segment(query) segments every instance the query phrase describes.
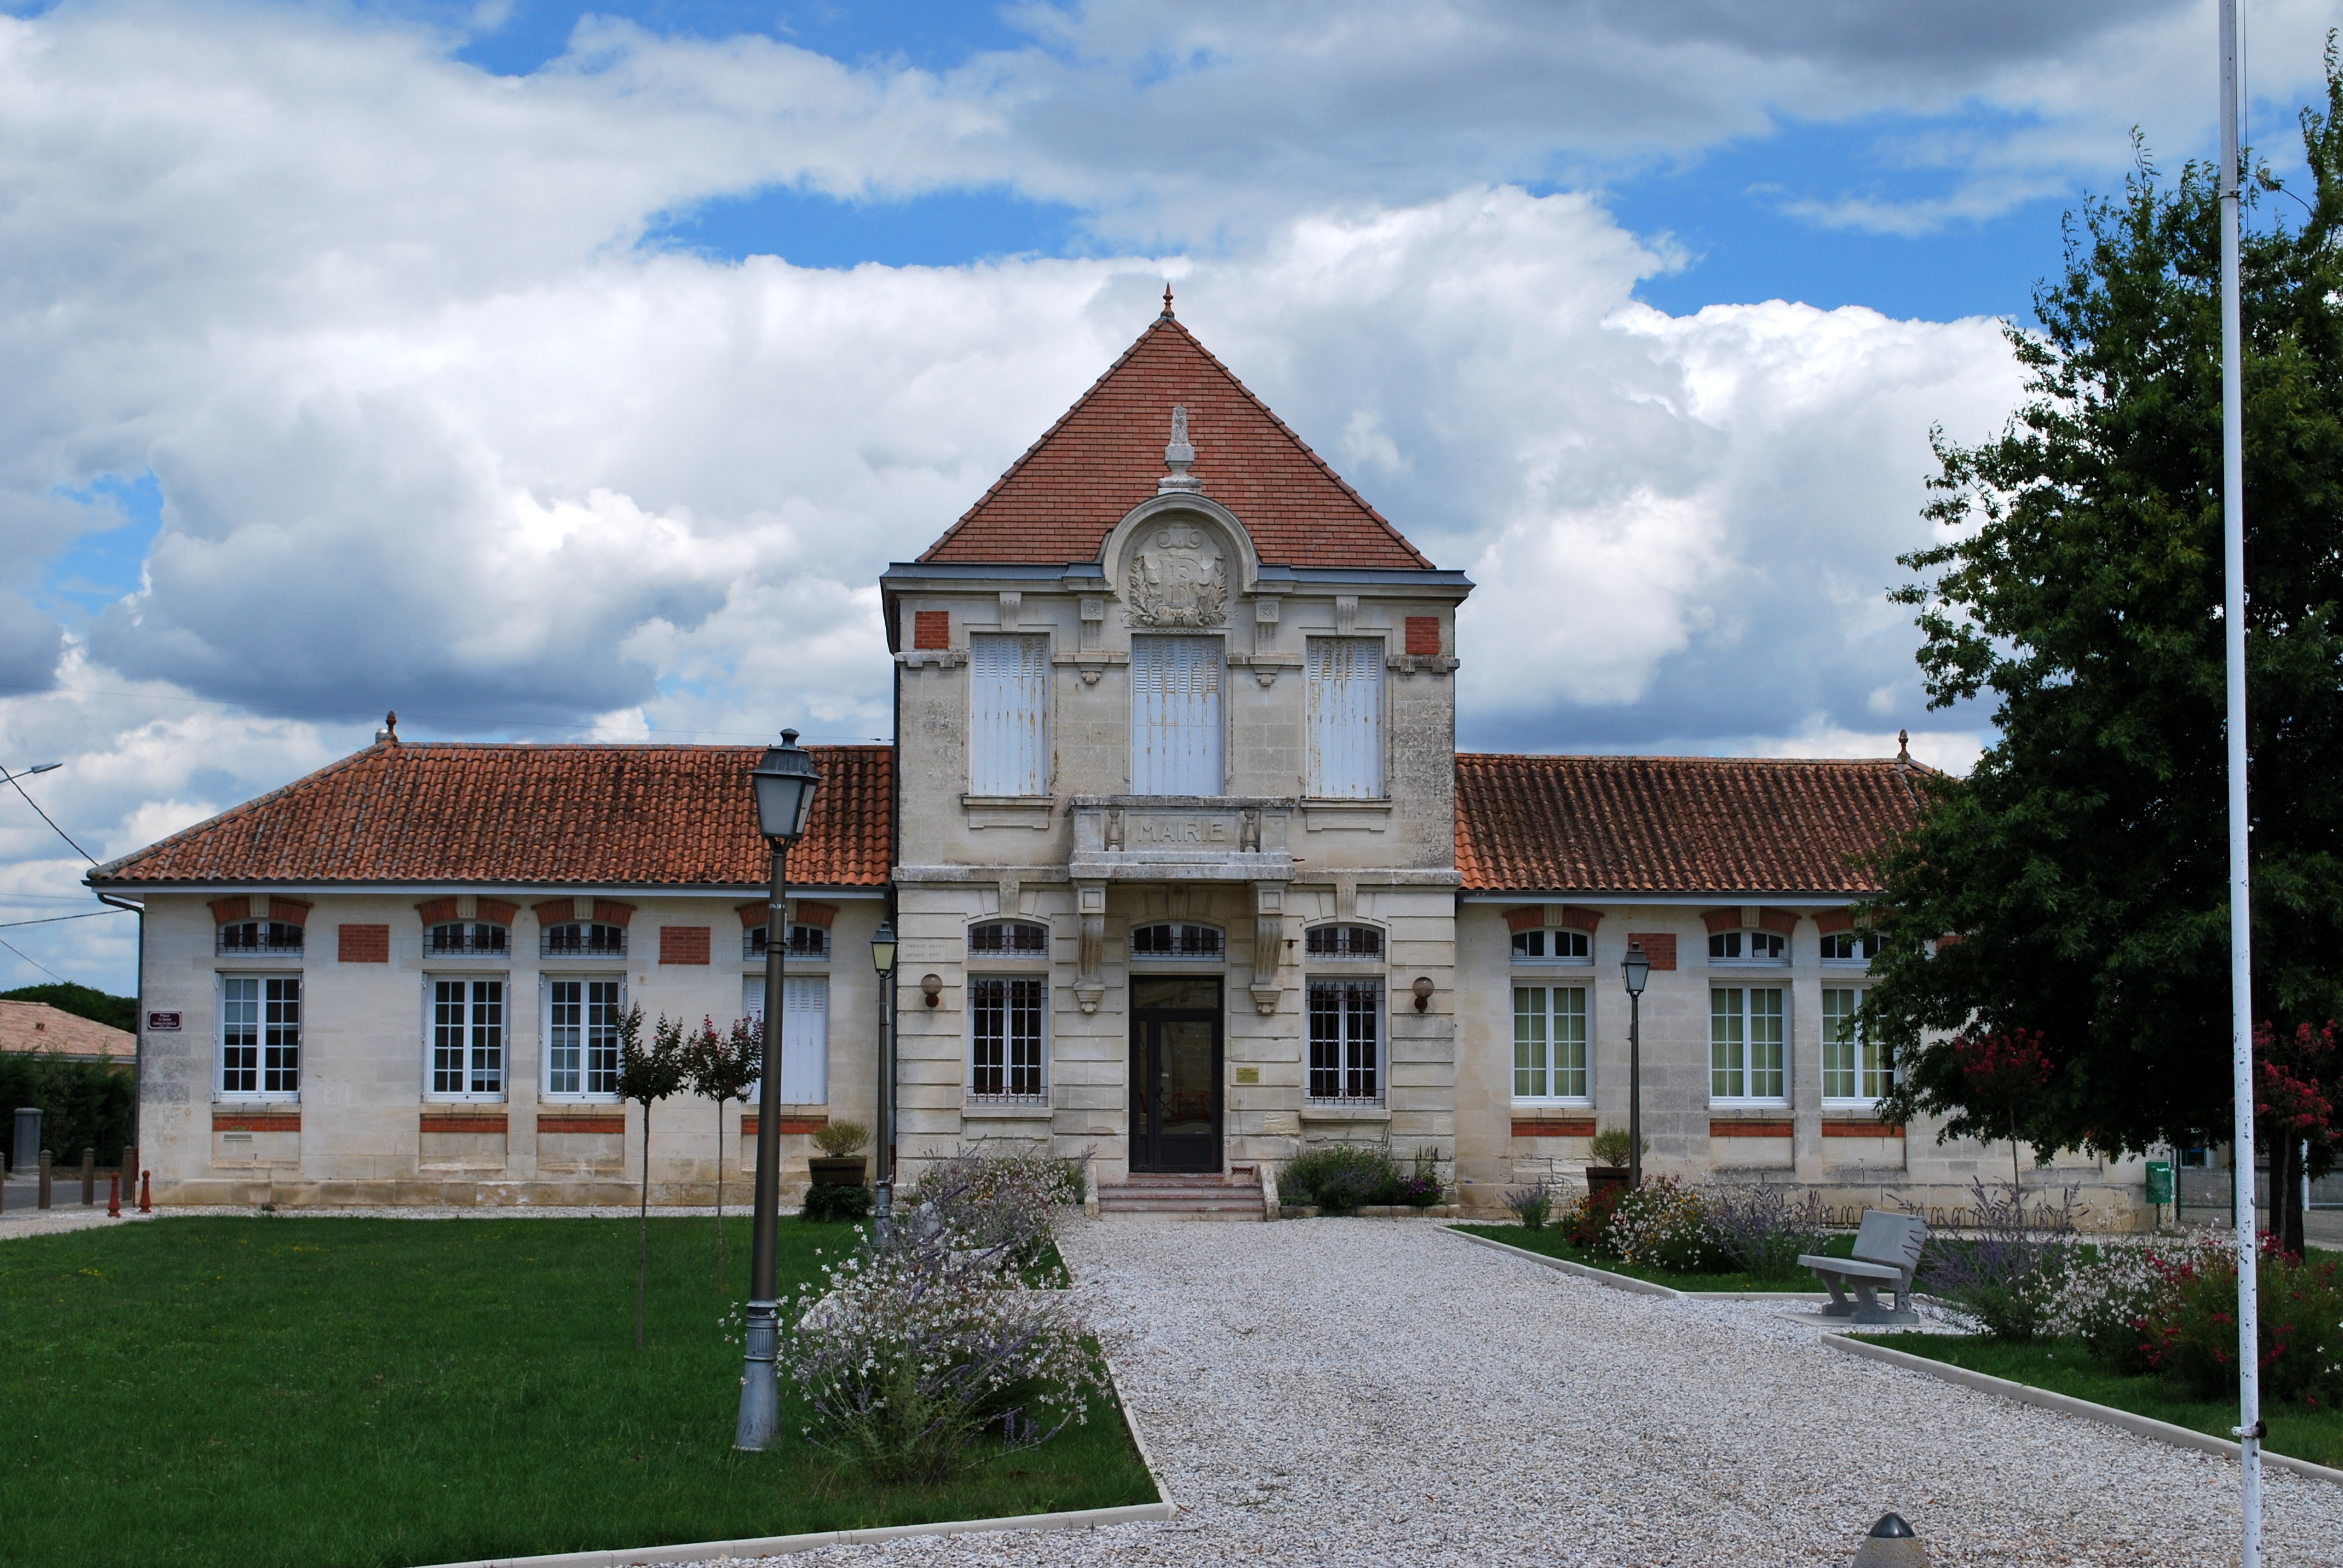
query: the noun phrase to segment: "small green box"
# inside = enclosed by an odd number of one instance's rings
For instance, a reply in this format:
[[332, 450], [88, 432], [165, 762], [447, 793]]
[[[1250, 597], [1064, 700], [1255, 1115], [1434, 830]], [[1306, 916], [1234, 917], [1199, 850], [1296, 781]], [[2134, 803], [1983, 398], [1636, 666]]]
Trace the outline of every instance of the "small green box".
[[2173, 1168], [2169, 1161], [2157, 1160], [2146, 1161], [2146, 1200], [2153, 1204], [2170, 1204], [2173, 1200]]

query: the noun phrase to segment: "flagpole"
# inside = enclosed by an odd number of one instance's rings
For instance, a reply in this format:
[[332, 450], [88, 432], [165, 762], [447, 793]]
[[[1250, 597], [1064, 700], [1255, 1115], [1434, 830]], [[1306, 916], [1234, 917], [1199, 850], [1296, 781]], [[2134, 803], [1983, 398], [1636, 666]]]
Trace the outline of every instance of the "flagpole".
[[2241, 1568], [2260, 1568], [2261, 1523], [2258, 1346], [2247, 793], [2248, 756], [2246, 699], [2246, 619], [2240, 317], [2240, 180], [2238, 131], [2238, 0], [2219, 0], [2220, 79], [2221, 370], [2223, 435], [2223, 497], [2233, 1095], [2234, 1101], [2233, 1173], [2237, 1195], [2237, 1300], [2242, 1529]]

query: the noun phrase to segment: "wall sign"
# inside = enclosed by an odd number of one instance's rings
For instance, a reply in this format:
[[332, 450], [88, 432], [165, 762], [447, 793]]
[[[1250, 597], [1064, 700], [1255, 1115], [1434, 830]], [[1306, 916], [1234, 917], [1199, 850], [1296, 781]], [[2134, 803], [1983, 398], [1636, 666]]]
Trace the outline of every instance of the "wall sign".
[[179, 1031], [182, 1027], [182, 1014], [177, 1011], [149, 1011], [146, 1015], [146, 1027], [149, 1031]]

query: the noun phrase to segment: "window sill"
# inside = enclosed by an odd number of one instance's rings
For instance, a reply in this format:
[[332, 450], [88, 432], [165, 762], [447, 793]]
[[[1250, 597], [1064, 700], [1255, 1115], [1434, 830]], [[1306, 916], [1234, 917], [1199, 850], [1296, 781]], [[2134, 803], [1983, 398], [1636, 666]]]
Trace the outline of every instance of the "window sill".
[[1056, 799], [1048, 793], [1031, 796], [997, 796], [961, 794], [960, 799], [970, 829], [1047, 829], [1054, 819]]
[[1545, 973], [1556, 970], [1592, 970], [1594, 966], [1592, 958], [1539, 959], [1516, 957], [1511, 960], [1513, 970], [1534, 973]]
[[1305, 1101], [1299, 1112], [1300, 1118], [1303, 1122], [1342, 1123], [1369, 1123], [1388, 1122], [1392, 1117], [1388, 1106], [1379, 1102]]
[[1025, 1121], [1047, 1119], [1054, 1113], [1048, 1097], [979, 1097], [970, 1095], [964, 1101], [962, 1112], [964, 1120]]
[[1301, 802], [1305, 831], [1363, 831], [1380, 833], [1386, 830], [1393, 808], [1388, 799], [1305, 799]]
[[1710, 959], [1705, 961], [1710, 969], [1723, 970], [1766, 972], [1787, 972], [1792, 967], [1787, 960]]

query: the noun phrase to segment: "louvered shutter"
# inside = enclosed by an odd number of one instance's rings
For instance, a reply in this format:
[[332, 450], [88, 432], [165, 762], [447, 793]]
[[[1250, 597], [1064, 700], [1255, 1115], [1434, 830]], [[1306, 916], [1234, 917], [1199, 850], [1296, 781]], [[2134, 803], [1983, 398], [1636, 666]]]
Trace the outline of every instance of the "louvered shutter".
[[1222, 645], [1218, 638], [1142, 636], [1131, 639], [1131, 790], [1141, 795], [1218, 795], [1223, 792], [1222, 739], [1221, 708]]
[[781, 1101], [789, 1104], [826, 1104], [829, 1044], [827, 1030], [827, 977], [784, 977], [784, 1030], [782, 1036]]
[[1047, 637], [1018, 634], [971, 634], [970, 640], [970, 792], [980, 796], [1041, 796], [1049, 792], [1048, 692], [1049, 643]]
[[1307, 684], [1310, 795], [1325, 799], [1380, 799], [1383, 792], [1383, 640], [1367, 638], [1312, 638], [1307, 640]]

